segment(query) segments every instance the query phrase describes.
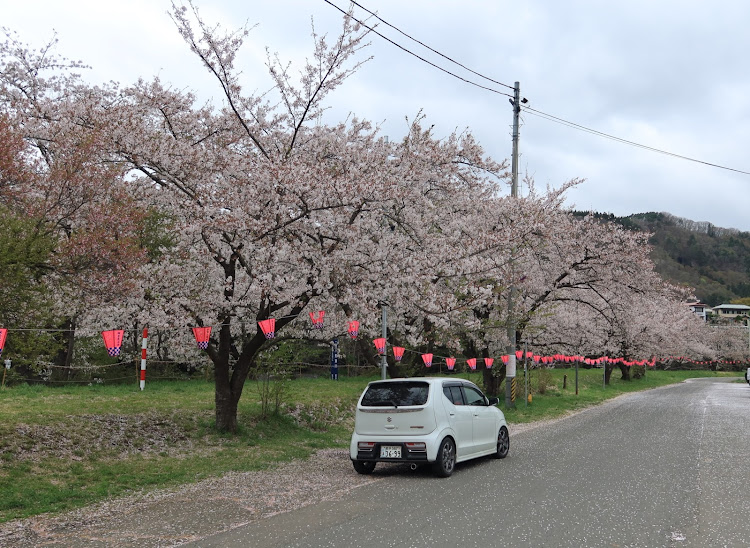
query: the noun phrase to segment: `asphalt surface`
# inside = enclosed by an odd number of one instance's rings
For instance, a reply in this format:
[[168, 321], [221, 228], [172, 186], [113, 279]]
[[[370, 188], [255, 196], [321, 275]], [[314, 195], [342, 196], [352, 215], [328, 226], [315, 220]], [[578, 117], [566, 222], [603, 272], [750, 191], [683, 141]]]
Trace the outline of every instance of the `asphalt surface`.
[[747, 472], [750, 458], [750, 387], [731, 380], [701, 379], [655, 390], [628, 395], [560, 421], [512, 436], [510, 456], [503, 460], [484, 459], [460, 465], [449, 479], [434, 478], [429, 472], [379, 467], [375, 473], [384, 479], [361, 487], [336, 500], [324, 502], [264, 519], [187, 545], [195, 547], [275, 547], [446, 547], [450, 546], [575, 547], [750, 547], [750, 478]]

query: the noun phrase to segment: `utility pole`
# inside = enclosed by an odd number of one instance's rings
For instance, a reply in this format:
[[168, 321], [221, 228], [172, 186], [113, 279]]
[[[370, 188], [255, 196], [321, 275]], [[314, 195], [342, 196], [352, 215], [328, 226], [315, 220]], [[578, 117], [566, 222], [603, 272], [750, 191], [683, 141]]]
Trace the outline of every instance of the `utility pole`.
[[511, 102], [513, 109], [512, 157], [512, 182], [511, 193], [512, 197], [517, 198], [518, 196], [518, 152], [519, 130], [519, 117], [521, 108], [520, 105], [520, 83], [515, 81], [514, 90], [514, 98]]
[[[511, 284], [508, 295], [508, 333], [509, 345], [508, 352], [509, 358], [506, 370], [506, 388], [505, 403], [508, 408], [514, 407], [512, 390], [516, 375], [516, 324], [513, 312], [513, 304], [516, 290], [515, 285], [515, 275], [513, 266], [514, 260], [514, 251], [511, 251]], [[510, 101], [513, 107], [512, 159], [512, 174], [511, 197], [518, 198], [518, 151], [520, 103], [520, 83], [515, 81], [514, 90], [514, 98]]]

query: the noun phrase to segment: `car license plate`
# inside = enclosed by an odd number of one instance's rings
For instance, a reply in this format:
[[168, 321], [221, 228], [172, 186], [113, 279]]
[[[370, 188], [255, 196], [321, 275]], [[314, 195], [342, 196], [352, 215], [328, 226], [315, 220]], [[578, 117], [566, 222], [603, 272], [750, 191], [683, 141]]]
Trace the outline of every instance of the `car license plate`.
[[402, 455], [400, 446], [381, 446], [380, 458], [401, 458]]

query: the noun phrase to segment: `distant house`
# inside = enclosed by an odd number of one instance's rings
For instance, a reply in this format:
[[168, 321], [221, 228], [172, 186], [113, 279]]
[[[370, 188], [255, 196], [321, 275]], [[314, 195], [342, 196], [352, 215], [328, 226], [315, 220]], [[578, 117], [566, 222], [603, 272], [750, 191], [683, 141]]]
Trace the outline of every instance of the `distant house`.
[[719, 318], [725, 318], [730, 319], [745, 315], [750, 316], [750, 306], [735, 304], [722, 304], [713, 308], [713, 314]]
[[698, 302], [692, 303], [687, 303], [691, 311], [702, 318], [705, 322], [707, 314], [710, 314], [711, 310], [706, 304]]

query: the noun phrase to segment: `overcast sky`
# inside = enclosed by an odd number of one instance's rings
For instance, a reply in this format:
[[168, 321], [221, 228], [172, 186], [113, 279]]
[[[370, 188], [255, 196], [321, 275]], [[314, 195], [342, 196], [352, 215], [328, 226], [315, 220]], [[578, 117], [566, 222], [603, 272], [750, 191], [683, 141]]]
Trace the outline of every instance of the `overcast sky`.
[[[404, 32], [479, 73], [510, 86], [517, 80], [531, 108], [616, 137], [709, 163], [750, 173], [750, 2], [743, 0], [559, 0], [454, 0], [364, 0], [359, 3]], [[587, 180], [569, 195], [568, 203], [579, 209], [626, 215], [657, 210], [723, 227], [750, 231], [750, 176], [645, 150], [571, 128], [526, 112], [522, 115], [520, 171], [532, 174], [538, 187], [557, 186], [576, 176]], [[218, 97], [218, 89], [182, 41], [167, 13], [169, 0], [33, 0], [0, 0], [0, 24], [18, 32], [22, 40], [39, 48], [57, 33], [59, 53], [93, 66], [84, 76], [92, 83], [114, 80], [124, 84], [156, 75], [179, 88], [196, 88], [202, 98]], [[367, 54], [375, 57], [331, 96], [329, 117], [341, 120], [350, 112], [382, 125], [382, 133], [396, 140], [404, 134], [407, 124], [421, 109], [439, 137], [468, 128], [494, 159], [510, 159], [512, 112], [508, 97], [471, 86], [432, 67], [373, 34]], [[303, 59], [311, 51], [311, 17], [318, 32], [336, 36], [343, 15], [323, 0], [194, 0], [205, 20], [233, 29], [248, 23], [253, 26], [241, 59], [245, 81], [251, 90], [265, 91], [270, 84], [264, 65], [266, 48], [292, 61]], [[378, 30], [408, 49], [467, 79], [512, 94], [510, 89], [483, 80], [441, 58], [381, 23]], [[345, 10], [346, 0], [330, 0]], [[357, 16], [368, 15], [357, 7]]]

